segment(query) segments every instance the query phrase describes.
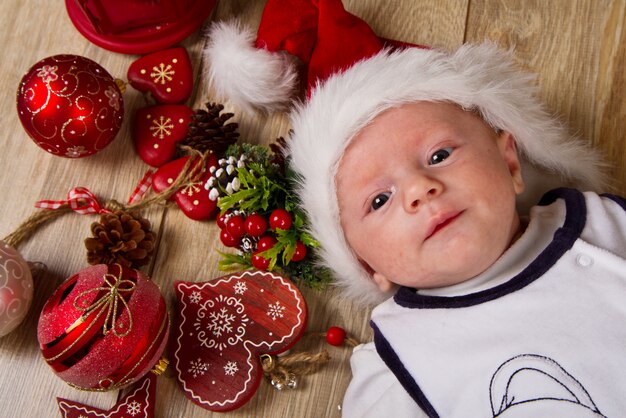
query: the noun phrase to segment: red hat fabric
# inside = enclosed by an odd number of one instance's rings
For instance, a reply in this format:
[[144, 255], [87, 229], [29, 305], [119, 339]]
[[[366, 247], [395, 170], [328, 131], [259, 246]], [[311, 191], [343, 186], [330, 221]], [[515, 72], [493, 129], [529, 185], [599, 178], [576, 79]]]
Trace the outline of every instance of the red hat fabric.
[[[268, 111], [285, 110], [296, 94], [295, 65], [282, 52], [298, 58], [305, 68], [307, 94], [317, 83], [325, 81], [331, 75], [349, 68], [356, 62], [368, 58], [381, 51], [386, 46], [386, 41], [378, 37], [364, 21], [346, 11], [340, 0], [267, 0], [254, 45], [249, 42], [253, 34], [236, 22], [218, 23], [209, 32], [210, 41], [205, 51], [209, 65], [209, 78], [219, 94], [245, 110], [256, 109]], [[265, 76], [265, 69], [272, 67], [273, 74]], [[286, 84], [282, 77], [287, 74], [290, 81]], [[242, 67], [250, 67], [250, 71], [241, 71]]]

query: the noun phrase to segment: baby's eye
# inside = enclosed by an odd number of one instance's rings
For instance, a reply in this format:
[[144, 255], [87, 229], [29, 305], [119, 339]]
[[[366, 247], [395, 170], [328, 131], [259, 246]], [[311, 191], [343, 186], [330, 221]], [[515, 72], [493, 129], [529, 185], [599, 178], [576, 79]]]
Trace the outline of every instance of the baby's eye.
[[446, 159], [452, 154], [454, 148], [448, 147], [447, 148], [443, 148], [436, 151], [432, 154], [428, 162], [429, 165], [435, 165], [440, 163]]
[[389, 199], [391, 194], [390, 192], [385, 192], [379, 194], [372, 200], [371, 207], [373, 210], [377, 210], [383, 206]]

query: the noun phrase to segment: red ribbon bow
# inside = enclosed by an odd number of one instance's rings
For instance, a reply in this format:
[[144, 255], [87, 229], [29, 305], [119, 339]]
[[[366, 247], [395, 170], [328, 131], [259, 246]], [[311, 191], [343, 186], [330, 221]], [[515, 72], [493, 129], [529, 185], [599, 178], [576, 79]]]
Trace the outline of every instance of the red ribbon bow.
[[96, 213], [98, 214], [111, 213], [112, 211], [106, 208], [102, 208], [99, 202], [93, 193], [85, 187], [77, 187], [72, 189], [68, 193], [67, 200], [60, 200], [56, 201], [50, 200], [43, 200], [35, 203], [35, 207], [42, 209], [48, 209], [52, 210], [60, 208], [63, 204], [68, 204], [72, 210], [80, 214], [91, 214]]

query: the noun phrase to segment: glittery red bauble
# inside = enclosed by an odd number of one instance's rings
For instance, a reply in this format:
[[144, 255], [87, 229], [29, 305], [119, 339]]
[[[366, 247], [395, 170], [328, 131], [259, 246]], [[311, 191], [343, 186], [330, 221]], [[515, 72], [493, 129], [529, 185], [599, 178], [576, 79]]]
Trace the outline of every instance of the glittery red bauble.
[[36, 144], [46, 151], [58, 156], [73, 158], [85, 157], [101, 150], [113, 140], [121, 126], [124, 113], [122, 94], [113, 77], [97, 63], [84, 57], [73, 55], [57, 55], [41, 60], [29, 69], [22, 79], [17, 92], [17, 108], [20, 120], [26, 131]]
[[117, 264], [91, 266], [73, 275], [60, 286], [44, 306], [38, 323], [38, 338], [43, 357], [59, 377], [77, 388], [89, 390], [104, 390], [117, 389], [135, 382], [148, 372], [160, 358], [166, 344], [169, 327], [169, 320], [164, 299], [158, 287], [139, 271], [125, 268]]

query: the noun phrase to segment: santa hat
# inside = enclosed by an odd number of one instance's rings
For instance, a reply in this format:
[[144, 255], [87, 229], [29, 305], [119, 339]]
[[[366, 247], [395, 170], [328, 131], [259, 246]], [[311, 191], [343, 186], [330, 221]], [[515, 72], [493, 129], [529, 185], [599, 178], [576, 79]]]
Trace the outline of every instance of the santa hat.
[[[490, 126], [513, 134], [522, 160], [526, 191], [517, 203], [525, 211], [546, 191], [557, 186], [570, 186], [597, 191], [605, 184], [600, 158], [593, 150], [569, 134], [566, 128], [550, 116], [536, 97], [537, 90], [533, 83], [534, 77], [519, 70], [515, 65], [511, 52], [500, 51], [494, 44], [464, 45], [454, 52], [418, 47], [394, 48], [393, 43], [378, 38], [365, 22], [345, 11], [340, 0], [269, 0], [254, 45], [250, 34], [235, 24], [218, 24], [211, 32], [212, 39], [208, 48], [211, 77], [219, 92], [243, 107], [276, 109], [289, 104], [298, 80], [286, 52], [295, 55], [307, 66], [309, 95], [305, 102], [294, 105], [291, 115], [293, 134], [289, 143], [290, 165], [299, 177], [298, 194], [309, 219], [311, 233], [320, 243], [320, 262], [332, 270], [337, 284], [344, 288], [346, 296], [354, 300], [369, 303], [378, 302], [387, 296], [380, 291], [347, 243], [341, 227], [336, 192], [335, 175], [344, 150], [357, 133], [383, 111], [407, 103], [423, 101], [456, 103], [464, 109], [478, 112]], [[237, 45], [219, 53], [225, 36], [237, 41]], [[228, 70], [219, 62], [220, 55], [241, 68]], [[255, 58], [242, 58], [249, 53]]]

